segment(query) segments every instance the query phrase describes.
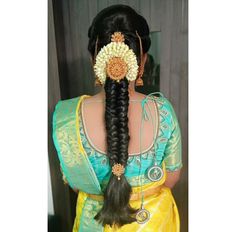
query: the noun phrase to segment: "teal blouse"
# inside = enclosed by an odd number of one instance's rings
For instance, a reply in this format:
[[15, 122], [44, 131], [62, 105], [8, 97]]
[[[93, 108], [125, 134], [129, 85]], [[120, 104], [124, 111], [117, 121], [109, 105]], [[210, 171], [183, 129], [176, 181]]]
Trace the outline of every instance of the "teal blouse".
[[[94, 148], [86, 136], [85, 130], [81, 116], [81, 103], [85, 96], [81, 96], [70, 99], [58, 101], [53, 114], [53, 139], [60, 162], [62, 172], [66, 182], [74, 189], [78, 189], [82, 194], [78, 198], [82, 204], [78, 210], [82, 209], [80, 231], [103, 231], [103, 229], [93, 218], [98, 211], [102, 206], [101, 202], [89, 198], [85, 193], [102, 195], [111, 173], [107, 156]], [[159, 125], [156, 138], [152, 146], [146, 151], [141, 154], [133, 154], [128, 157], [128, 162], [125, 171], [125, 176], [132, 187], [139, 187], [151, 182], [147, 177], [147, 169], [157, 161], [160, 165], [164, 160], [166, 171], [176, 171], [182, 167], [182, 156], [181, 133], [177, 117], [170, 101], [163, 96], [150, 98], [147, 96], [141, 102], [142, 110], [142, 117], [145, 120], [153, 120], [148, 108], [147, 100], [152, 100], [156, 103], [159, 121]], [[90, 230], [87, 228], [93, 228]]]
[[[98, 194], [104, 189], [109, 179], [111, 172], [108, 157], [104, 154], [98, 151], [90, 144], [85, 132], [81, 117], [81, 107], [77, 107], [80, 97], [59, 101], [56, 106], [53, 115], [53, 139], [59, 158], [64, 180], [73, 188], [78, 188], [83, 191]], [[149, 93], [141, 102], [143, 112], [142, 117], [146, 120], [152, 120], [151, 114], [149, 114], [147, 100], [153, 100], [157, 107], [159, 122], [158, 130], [156, 138], [152, 146], [146, 151], [140, 154], [133, 154], [129, 156], [125, 172], [126, 177], [132, 187], [140, 186], [142, 184], [146, 184], [151, 182], [146, 175], [147, 169], [153, 165], [155, 161], [161, 164], [164, 160], [166, 171], [175, 171], [179, 169], [183, 166], [182, 161], [182, 154], [181, 133], [177, 117], [173, 107], [169, 100], [162, 95], [160, 97], [152, 96], [151, 98]], [[78, 154], [80, 145], [83, 147], [85, 154]], [[81, 138], [81, 145], [78, 141], [78, 134]]]
[[[141, 154], [135, 154], [129, 156], [127, 165], [125, 170], [125, 174], [131, 186], [135, 187], [140, 185], [140, 180], [144, 184], [152, 182], [146, 177], [146, 170], [154, 163], [155, 147], [156, 149], [156, 159], [161, 162], [163, 160], [164, 160], [167, 171], [175, 171], [179, 169], [183, 166], [182, 161], [182, 154], [181, 133], [177, 117], [173, 108], [172, 104], [166, 98], [162, 96], [163, 97], [154, 97], [157, 108], [158, 106], [159, 118], [159, 128], [158, 135], [155, 142], [153, 144], [149, 149]], [[78, 113], [80, 119], [79, 130], [83, 146], [86, 152], [101, 186], [102, 189], [104, 189], [109, 179], [111, 173], [111, 169], [109, 165], [109, 161], [107, 155], [98, 151], [91, 145], [89, 140], [86, 135], [85, 130], [83, 123], [83, 120], [81, 120], [81, 109]], [[148, 112], [146, 109], [146, 120], [150, 120], [150, 117], [148, 116]], [[143, 101], [142, 102], [142, 107], [146, 107]]]

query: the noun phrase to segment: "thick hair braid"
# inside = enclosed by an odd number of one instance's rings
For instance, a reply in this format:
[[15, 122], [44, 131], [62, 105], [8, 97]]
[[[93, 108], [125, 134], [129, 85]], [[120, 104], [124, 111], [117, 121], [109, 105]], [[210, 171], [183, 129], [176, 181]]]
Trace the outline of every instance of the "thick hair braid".
[[114, 82], [116, 81], [107, 81], [105, 86], [104, 86], [106, 94], [106, 100], [105, 117], [107, 136], [107, 154], [109, 158], [110, 166], [111, 166], [115, 163], [119, 163], [119, 158], [118, 154], [119, 150], [119, 138], [118, 123], [117, 108], [116, 106], [117, 92], [118, 85]]
[[[129, 95], [128, 88], [129, 84], [126, 78], [117, 83], [115, 80], [107, 79], [104, 86], [106, 95], [105, 119], [107, 134], [107, 144], [108, 148], [107, 153], [111, 167], [115, 163], [120, 163], [126, 166], [128, 158], [128, 147], [130, 138], [129, 134], [128, 125], [128, 117]], [[131, 187], [124, 175], [122, 175], [120, 181], [112, 172], [110, 178], [104, 193], [104, 203], [102, 208], [94, 218], [104, 225], [107, 224], [111, 226], [114, 224], [119, 227], [125, 224], [127, 224], [135, 221], [133, 214], [137, 212], [137, 210], [132, 208], [129, 204], [130, 195], [132, 191]]]
[[[88, 49], [94, 60], [95, 52], [96, 38], [99, 38], [97, 45], [97, 52], [111, 41], [111, 35], [116, 31], [122, 32], [125, 36], [125, 43], [133, 50], [137, 57], [139, 64], [141, 59], [140, 54], [141, 54], [139, 41], [135, 33], [136, 30], [142, 39], [142, 53], [146, 53], [150, 49], [151, 41], [149, 35], [149, 28], [145, 19], [131, 8], [131, 7], [123, 5], [113, 5], [101, 11], [94, 19], [88, 31], [89, 42]], [[105, 121], [107, 136], [107, 154], [109, 159], [110, 169], [115, 163], [119, 163], [126, 167], [128, 158], [128, 149], [130, 137], [129, 135], [128, 120], [129, 93], [128, 88], [129, 84], [126, 78], [122, 79], [119, 83], [107, 77], [104, 87], [106, 94]], [[129, 201], [132, 189], [125, 176], [126, 175], [121, 175], [120, 180], [111, 172], [108, 183], [104, 192], [104, 202], [102, 208], [94, 218], [103, 225], [107, 224], [121, 226], [135, 221], [134, 214], [138, 210], [130, 208]]]
[[120, 147], [119, 154], [119, 161], [122, 165], [126, 166], [128, 158], [128, 147], [130, 138], [129, 134], [128, 121], [128, 116], [129, 96], [128, 88], [129, 84], [127, 80], [127, 79], [125, 79], [120, 81], [120, 84], [119, 93], [117, 97], [117, 112], [119, 120], [118, 122], [119, 134], [119, 143]]

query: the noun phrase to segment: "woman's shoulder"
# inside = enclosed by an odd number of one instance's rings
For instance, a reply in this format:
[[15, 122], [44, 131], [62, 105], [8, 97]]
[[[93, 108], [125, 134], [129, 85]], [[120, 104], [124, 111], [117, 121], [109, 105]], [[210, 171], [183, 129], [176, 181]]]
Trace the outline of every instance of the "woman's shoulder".
[[59, 100], [55, 105], [55, 107], [53, 113], [53, 124], [56, 125], [60, 124], [63, 122], [67, 122], [67, 124], [71, 121], [72, 121], [76, 118], [80, 103], [83, 97], [87, 95], [80, 95], [72, 98]]
[[[160, 113], [163, 117], [168, 118], [173, 122], [174, 121], [177, 119], [176, 113], [174, 107], [174, 105], [170, 99], [171, 98], [166, 97], [162, 92], [155, 92], [154, 91], [155, 95], [152, 93], [146, 96], [153, 96], [152, 100], [153, 99], [157, 102]], [[158, 96], [156, 96], [156, 93], [158, 93]]]
[[171, 101], [161, 92], [153, 92], [151, 93], [150, 93], [146, 95], [144, 95], [145, 97], [143, 100], [143, 102], [150, 100], [155, 101], [161, 106], [164, 106], [169, 109], [173, 108]]
[[91, 96], [89, 95], [83, 94], [85, 95], [80, 95], [72, 98], [66, 99], [62, 99], [57, 102], [55, 106], [55, 110], [53, 111], [64, 111], [68, 113], [68, 111], [71, 111], [71, 109], [75, 109], [78, 105], [79, 101], [83, 99], [86, 96]]
[[158, 97], [157, 96], [157, 101], [162, 105], [171, 113], [173, 113], [174, 109], [174, 106], [171, 100], [169, 100], [171, 99], [163, 95]]
[[64, 106], [65, 104], [65, 106], [72, 103], [78, 102], [79, 99], [85, 95], [80, 95], [72, 98], [64, 99], [59, 100], [56, 104], [56, 107], [63, 105]]

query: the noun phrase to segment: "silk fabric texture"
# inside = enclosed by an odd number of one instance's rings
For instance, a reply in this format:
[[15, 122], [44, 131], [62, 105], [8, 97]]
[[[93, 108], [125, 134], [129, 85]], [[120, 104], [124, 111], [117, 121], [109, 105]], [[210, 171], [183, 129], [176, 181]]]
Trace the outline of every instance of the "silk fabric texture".
[[[60, 162], [62, 172], [70, 187], [79, 191], [76, 208], [76, 217], [74, 223], [73, 232], [106, 232], [115, 231], [120, 232], [125, 231], [150, 232], [154, 231], [163, 232], [180, 232], [180, 221], [177, 206], [172, 194], [171, 189], [163, 185], [166, 179], [166, 171], [174, 171], [182, 168], [182, 159], [181, 134], [177, 118], [174, 110], [170, 102], [163, 96], [154, 98], [158, 108], [160, 120], [157, 142], [157, 150], [152, 150], [152, 155], [146, 154], [145, 158], [142, 162], [140, 175], [139, 176], [139, 165], [136, 165], [134, 157], [128, 164], [125, 173], [127, 179], [131, 185], [133, 193], [141, 192], [139, 179], [143, 184], [143, 191], [147, 190], [156, 186], [161, 186], [159, 191], [155, 194], [144, 198], [144, 208], [150, 212], [150, 220], [143, 224], [139, 224], [135, 222], [125, 225], [118, 229], [107, 225], [104, 227], [93, 218], [101, 208], [103, 203], [102, 201], [91, 198], [88, 194], [94, 194], [101, 195], [108, 181], [111, 170], [107, 161], [104, 166], [95, 164], [100, 160], [89, 154], [88, 149], [84, 142], [84, 135], [81, 131], [82, 121], [80, 117], [81, 103], [84, 98], [90, 97], [90, 95], [83, 95], [78, 97], [66, 100], [62, 100], [57, 103], [53, 116], [53, 139]], [[146, 176], [146, 171], [153, 163], [153, 152], [156, 152], [156, 160], [163, 160], [162, 165], [164, 173], [162, 179], [156, 182], [151, 182]], [[141, 204], [141, 199], [130, 201], [131, 206], [138, 209]], [[148, 97], [142, 100], [142, 107], [144, 110]], [[141, 157], [136, 155], [136, 162], [138, 157]]]

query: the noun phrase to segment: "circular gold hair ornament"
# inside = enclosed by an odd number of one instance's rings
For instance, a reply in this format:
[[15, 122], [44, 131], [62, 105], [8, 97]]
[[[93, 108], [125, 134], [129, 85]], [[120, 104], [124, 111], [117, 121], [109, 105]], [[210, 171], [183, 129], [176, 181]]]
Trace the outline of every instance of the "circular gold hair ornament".
[[127, 66], [125, 62], [122, 58], [118, 57], [114, 57], [110, 59], [107, 65], [106, 70], [108, 75], [111, 79], [116, 80], [118, 81], [122, 79], [126, 76], [127, 72]]
[[138, 68], [137, 58], [135, 54], [132, 49], [130, 49], [128, 45], [124, 43], [125, 39], [124, 40], [124, 35], [120, 32], [114, 32], [111, 37], [111, 42], [104, 46], [98, 53], [96, 57], [96, 61], [94, 65], [94, 69], [96, 77], [97, 77], [101, 84], [105, 83], [107, 77], [117, 81], [118, 82], [125, 77], [126, 77], [128, 81], [132, 81], [136, 79], [138, 74]]
[[124, 166], [118, 163], [117, 163], [113, 165], [112, 168], [112, 173], [118, 177], [118, 180], [120, 180], [120, 177], [123, 173], [124, 175], [124, 170], [125, 170]]

